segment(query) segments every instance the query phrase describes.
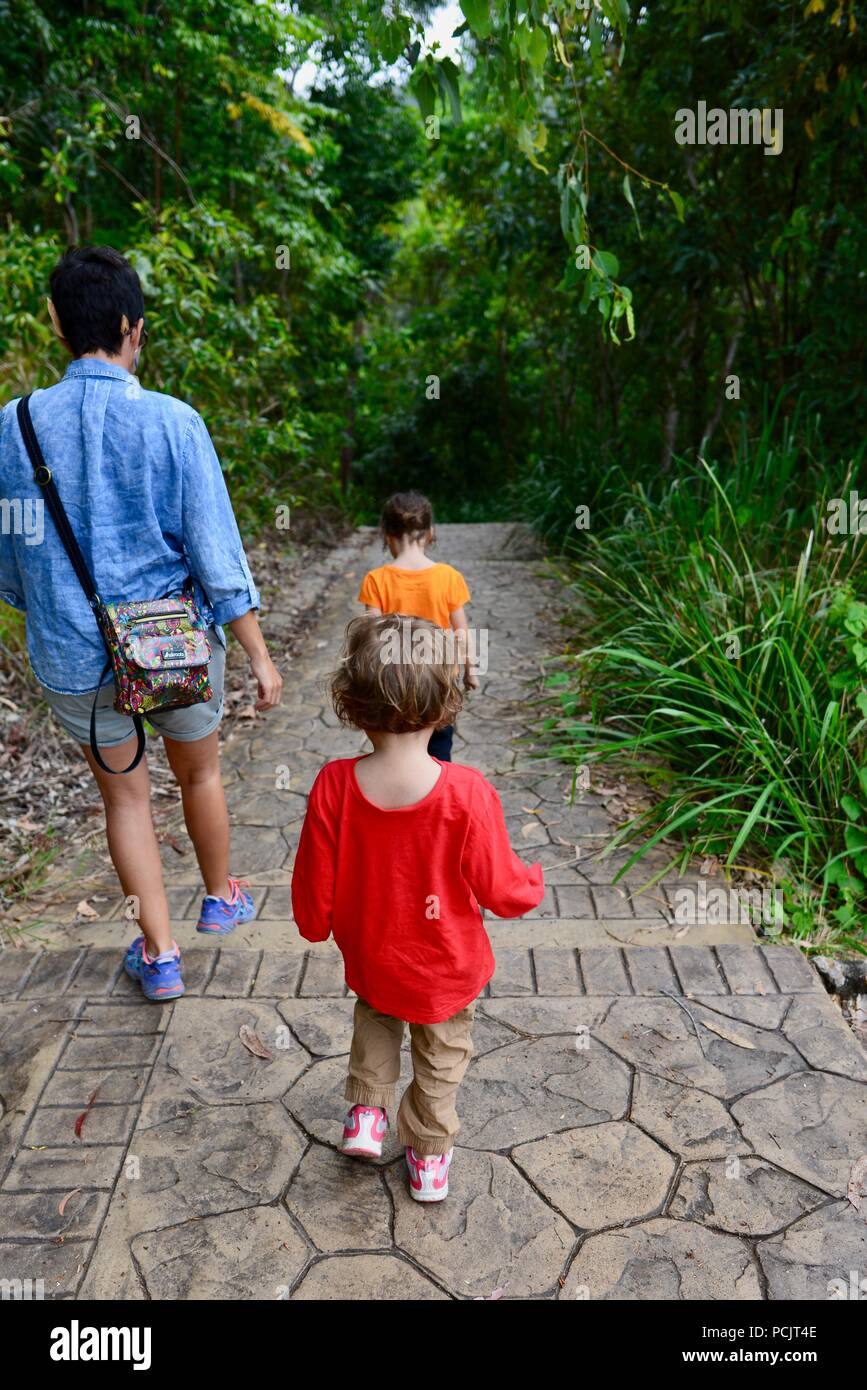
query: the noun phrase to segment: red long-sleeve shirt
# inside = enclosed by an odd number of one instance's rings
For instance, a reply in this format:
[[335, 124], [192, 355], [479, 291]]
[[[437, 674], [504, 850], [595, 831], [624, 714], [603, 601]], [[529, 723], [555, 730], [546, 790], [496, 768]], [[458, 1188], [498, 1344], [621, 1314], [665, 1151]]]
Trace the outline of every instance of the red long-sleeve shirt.
[[419, 803], [396, 809], [379, 808], [362, 794], [355, 775], [356, 757], [329, 762], [321, 769], [311, 791], [294, 866], [292, 889], [293, 913], [301, 935], [314, 942], [333, 936], [343, 955], [346, 983], [377, 1010], [410, 1022], [431, 1023], [446, 1020], [473, 1001], [493, 974], [495, 962], [479, 906], [506, 918], [520, 916], [541, 901], [544, 890], [541, 865], [526, 866], [511, 849], [499, 796], [479, 771], [465, 766], [444, 762], [437, 783]]

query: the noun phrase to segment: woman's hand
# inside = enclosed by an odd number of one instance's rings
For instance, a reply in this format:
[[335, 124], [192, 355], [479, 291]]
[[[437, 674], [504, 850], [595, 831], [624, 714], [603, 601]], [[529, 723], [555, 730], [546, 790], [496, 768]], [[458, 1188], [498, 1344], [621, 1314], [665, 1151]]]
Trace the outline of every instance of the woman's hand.
[[259, 698], [255, 706], [256, 712], [263, 712], [280, 705], [283, 681], [281, 675], [268, 654], [255, 611], [251, 610], [240, 617], [231, 621], [228, 626], [248, 655], [252, 674], [257, 681]]
[[276, 707], [281, 703], [283, 678], [267, 652], [262, 652], [251, 657], [251, 671], [258, 684], [258, 699], [255, 706], [257, 712], [263, 712]]
[[466, 665], [464, 676], [464, 685], [467, 690], [477, 690], [479, 687], [479, 681], [474, 668], [469, 664]]

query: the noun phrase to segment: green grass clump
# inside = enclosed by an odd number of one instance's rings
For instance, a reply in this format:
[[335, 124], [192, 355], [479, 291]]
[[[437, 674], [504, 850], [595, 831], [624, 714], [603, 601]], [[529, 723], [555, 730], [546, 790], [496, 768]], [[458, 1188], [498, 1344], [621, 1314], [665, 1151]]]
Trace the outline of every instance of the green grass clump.
[[574, 589], [580, 650], [574, 640], [562, 669], [548, 681], [560, 708], [547, 722], [555, 755], [585, 766], [618, 758], [618, 765], [639, 772], [658, 792], [653, 804], [623, 828], [618, 839], [634, 845], [632, 864], [664, 837], [679, 837], [686, 853], [717, 856], [730, 871], [756, 867], [784, 892], [784, 933], [815, 948], [867, 951], [867, 614], [862, 537], [829, 535], [824, 525], [828, 498], [848, 495], [850, 476], [819, 467], [788, 437], [775, 449], [769, 429], [751, 450], [744, 441], [732, 466], [680, 463], [677, 476], [652, 489], [606, 472], [604, 521], [569, 541], [560, 566]]

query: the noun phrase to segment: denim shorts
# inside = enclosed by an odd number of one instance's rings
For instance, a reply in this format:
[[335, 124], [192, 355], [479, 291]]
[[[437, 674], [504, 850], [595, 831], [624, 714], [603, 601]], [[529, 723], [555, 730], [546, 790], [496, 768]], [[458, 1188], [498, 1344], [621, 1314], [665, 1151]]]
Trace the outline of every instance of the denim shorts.
[[[162, 736], [181, 742], [197, 741], [207, 736], [217, 728], [222, 718], [225, 662], [225, 648], [212, 627], [207, 632], [212, 651], [208, 672], [213, 694], [210, 701], [180, 708], [149, 712], [144, 717], [145, 721]], [[90, 721], [95, 692], [79, 694], [62, 694], [40, 686], [44, 698], [63, 729], [81, 744], [90, 745]], [[134, 726], [131, 718], [114, 710], [115, 686], [113, 681], [101, 688], [97, 703], [96, 736], [100, 748], [118, 746], [134, 736]]]

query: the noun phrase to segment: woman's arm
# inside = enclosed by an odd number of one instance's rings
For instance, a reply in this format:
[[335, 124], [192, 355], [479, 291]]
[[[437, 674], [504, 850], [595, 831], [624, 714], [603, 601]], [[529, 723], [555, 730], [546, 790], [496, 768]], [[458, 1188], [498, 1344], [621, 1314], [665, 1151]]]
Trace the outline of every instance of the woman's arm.
[[245, 614], [229, 622], [228, 626], [247, 654], [250, 660], [251, 671], [258, 684], [258, 698], [255, 709], [262, 712], [275, 707], [281, 703], [283, 681], [267, 650], [256, 613], [251, 609]]
[[219, 461], [205, 424], [197, 414], [191, 421], [185, 444], [182, 502], [183, 542], [191, 573], [201, 586], [213, 610], [215, 623], [229, 627], [249, 656], [252, 673], [258, 684], [257, 710], [266, 711], [280, 703], [282, 679], [267, 651], [256, 614], [259, 604], [259, 595], [249, 569]]
[[191, 575], [198, 581], [214, 613], [214, 621], [221, 627], [259, 607], [259, 594], [249, 568], [222, 471], [206, 426], [200, 416], [194, 415], [190, 421], [184, 444], [181, 517], [183, 547]]
[[[0, 601], [21, 611], [26, 611], [23, 582], [17, 562], [14, 537], [10, 527], [0, 527]], [[9, 434], [13, 427], [12, 420], [13, 405], [10, 403], [0, 411], [0, 430], [4, 455], [13, 448]], [[40, 499], [34, 506], [34, 512], [39, 520], [40, 524], [44, 524], [43, 503]], [[16, 417], [14, 428], [18, 429]]]
[[13, 538], [11, 534], [0, 532], [0, 601], [21, 611], [27, 611], [23, 593], [23, 587], [14, 552]]

